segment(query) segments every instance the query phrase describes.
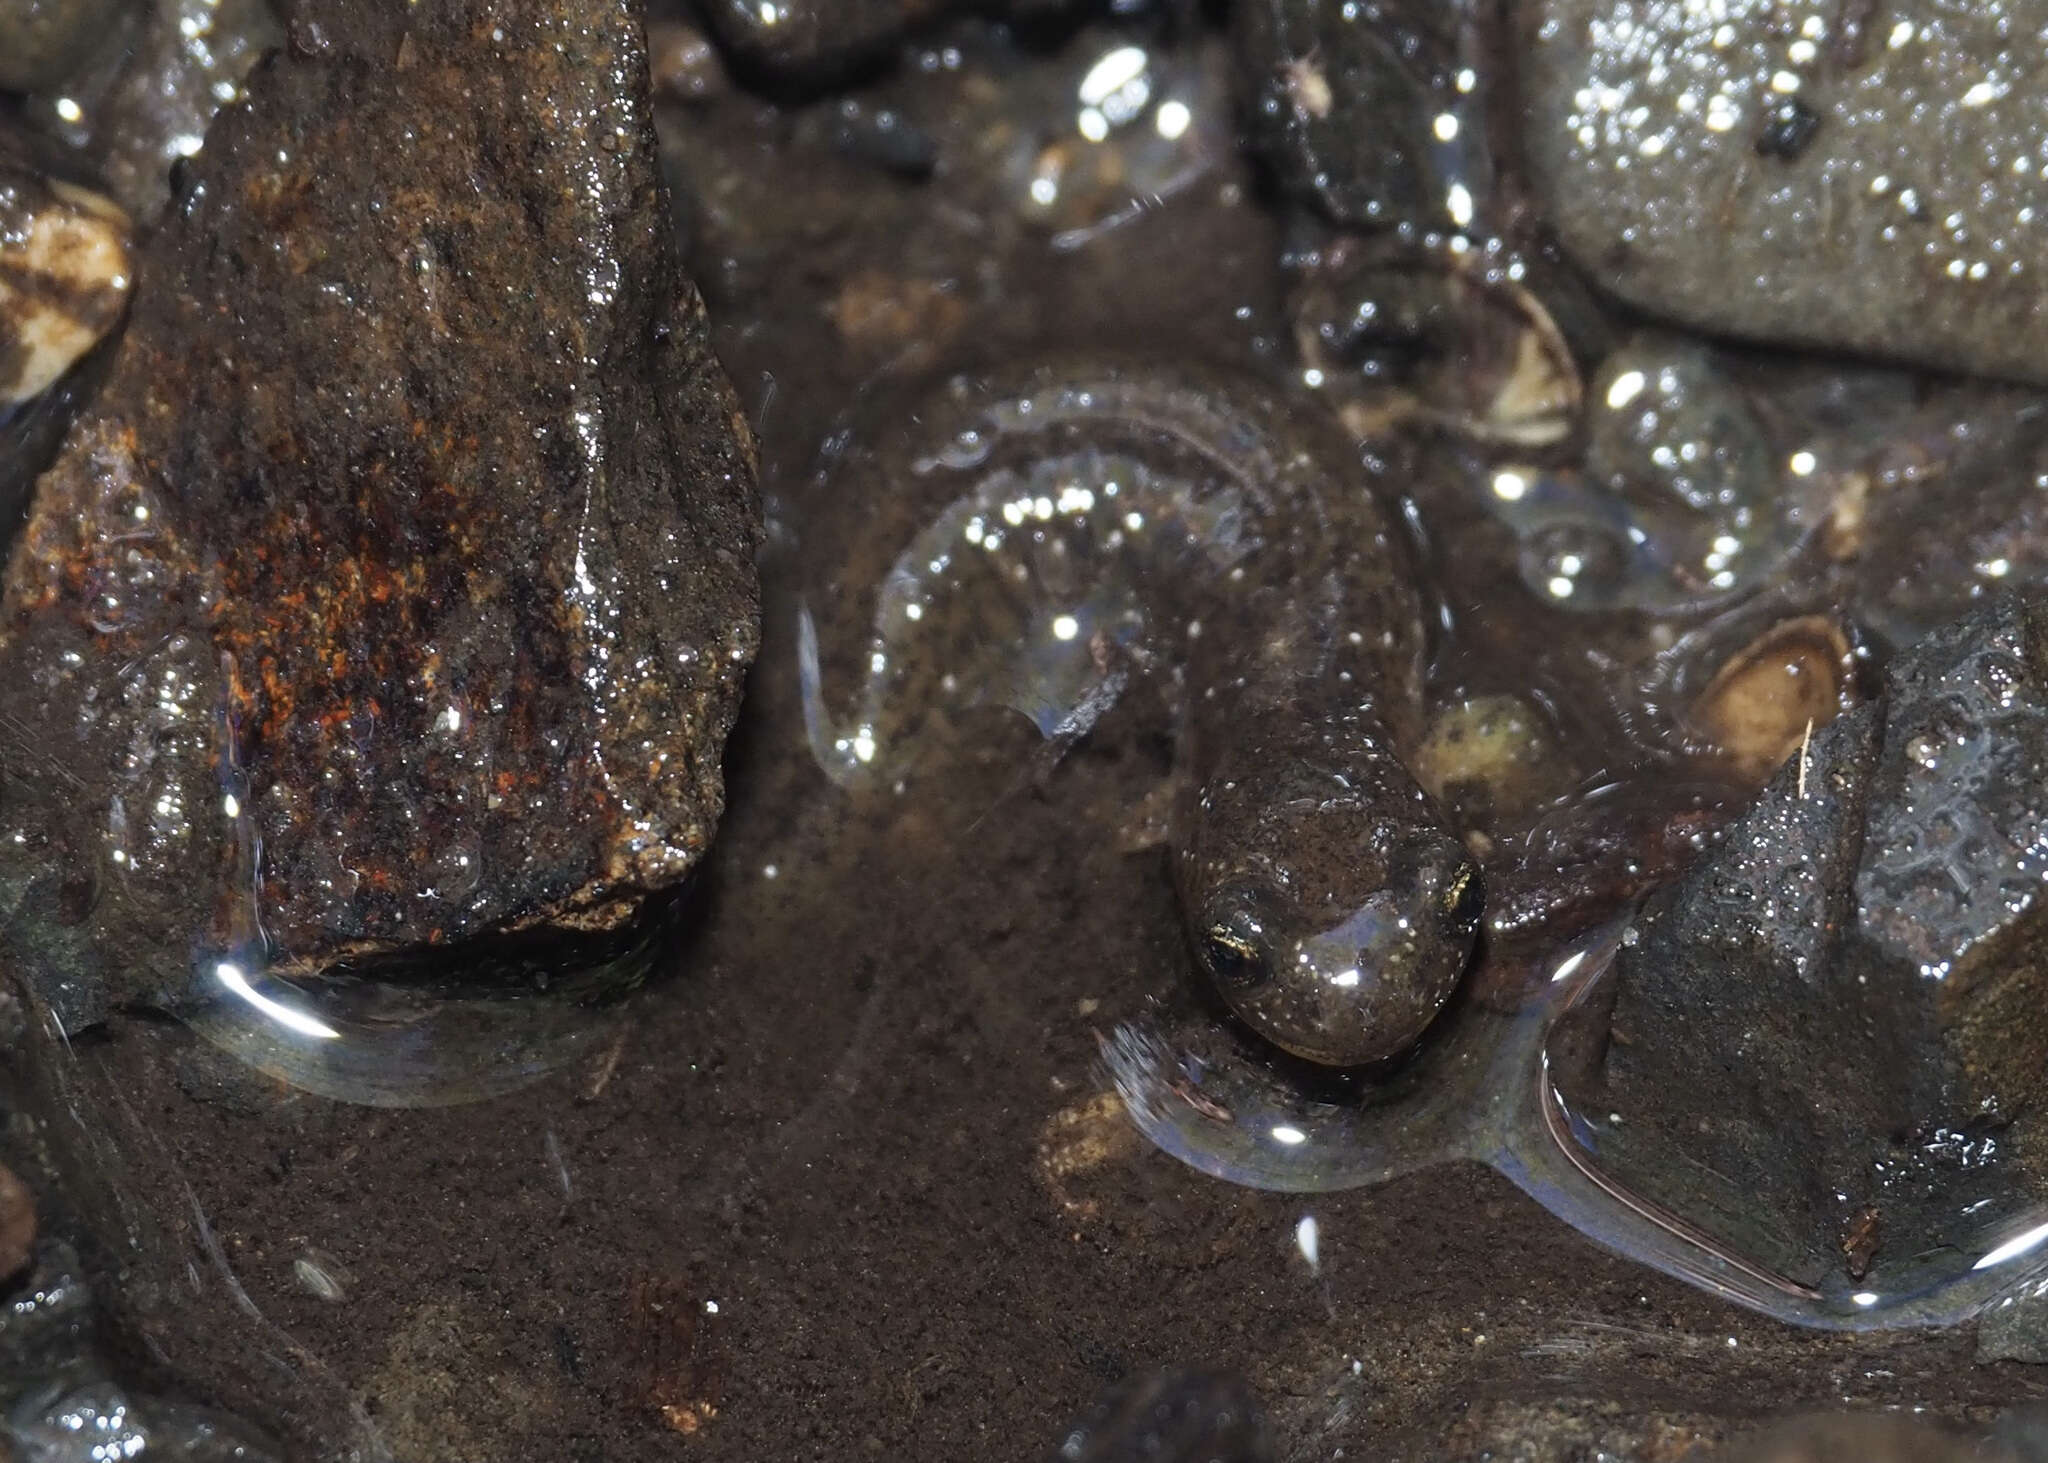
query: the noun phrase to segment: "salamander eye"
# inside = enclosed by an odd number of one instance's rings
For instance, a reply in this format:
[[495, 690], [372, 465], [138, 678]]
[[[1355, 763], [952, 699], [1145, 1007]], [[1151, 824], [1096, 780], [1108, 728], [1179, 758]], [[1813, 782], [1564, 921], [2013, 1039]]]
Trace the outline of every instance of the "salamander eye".
[[1477, 927], [1483, 911], [1483, 883], [1478, 867], [1469, 860], [1461, 863], [1457, 872], [1444, 888], [1441, 905], [1447, 926], [1466, 932]]
[[1262, 934], [1254, 921], [1242, 914], [1235, 914], [1214, 922], [1204, 931], [1201, 941], [1201, 957], [1210, 973], [1225, 990], [1246, 990], [1261, 985], [1271, 977], [1271, 967], [1264, 950]]

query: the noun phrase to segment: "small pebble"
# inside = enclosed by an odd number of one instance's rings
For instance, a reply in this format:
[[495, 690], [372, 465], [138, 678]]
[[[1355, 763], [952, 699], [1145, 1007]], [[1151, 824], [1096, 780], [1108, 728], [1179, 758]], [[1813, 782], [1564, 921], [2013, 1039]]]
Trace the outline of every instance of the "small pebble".
[[1690, 721], [1720, 746], [1744, 775], [1760, 783], [1799, 749], [1810, 734], [1828, 725], [1854, 697], [1852, 648], [1839, 626], [1826, 616], [1804, 616], [1772, 627], [1725, 662], [1693, 707]]
[[660, 100], [681, 103], [699, 103], [709, 101], [731, 89], [720, 58], [707, 37], [693, 25], [672, 20], [648, 22], [648, 45], [652, 87]]
[[0, 153], [0, 409], [33, 398], [54, 383], [117, 324], [125, 308], [133, 279], [127, 216], [106, 198], [70, 184], [45, 178]]

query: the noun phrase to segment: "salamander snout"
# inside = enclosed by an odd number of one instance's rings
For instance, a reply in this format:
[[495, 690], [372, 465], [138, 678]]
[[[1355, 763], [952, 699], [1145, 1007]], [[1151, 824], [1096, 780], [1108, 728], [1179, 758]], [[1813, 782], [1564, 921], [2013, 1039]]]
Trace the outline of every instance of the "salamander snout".
[[1456, 838], [1440, 827], [1421, 823], [1380, 845], [1377, 871], [1341, 893], [1250, 875], [1211, 889], [1191, 929], [1198, 958], [1225, 1000], [1259, 1034], [1297, 1055], [1326, 1065], [1353, 1066], [1396, 1056], [1417, 1041], [1455, 988], [1471, 955], [1481, 916], [1480, 873]]

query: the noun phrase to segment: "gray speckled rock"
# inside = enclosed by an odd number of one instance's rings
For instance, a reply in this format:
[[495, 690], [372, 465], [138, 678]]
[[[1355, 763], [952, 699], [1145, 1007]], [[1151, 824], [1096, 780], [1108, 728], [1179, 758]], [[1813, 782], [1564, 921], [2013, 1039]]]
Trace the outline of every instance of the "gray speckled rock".
[[1878, 355], [1937, 367], [2048, 381], [2048, 4], [2040, 0], [1908, 0], [1877, 12], [1828, 0], [1744, 0], [1708, 7], [1671, 0], [1546, 0], [1534, 7], [1524, 66], [1527, 159], [1566, 248], [1610, 289], [1636, 305], [1699, 328], [1773, 342]]

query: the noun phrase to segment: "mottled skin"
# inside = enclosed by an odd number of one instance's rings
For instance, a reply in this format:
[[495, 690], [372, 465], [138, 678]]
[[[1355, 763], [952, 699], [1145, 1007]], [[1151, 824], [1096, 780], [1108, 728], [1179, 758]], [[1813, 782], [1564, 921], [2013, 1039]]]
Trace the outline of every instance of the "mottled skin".
[[[1395, 1057], [1419, 1037], [1460, 979], [1478, 927], [1481, 887], [1460, 840], [1405, 765], [1422, 734], [1422, 608], [1404, 543], [1379, 501], [1396, 469], [1378, 461], [1368, 468], [1334, 425], [1291, 406], [1254, 379], [1216, 372], [1079, 359], [984, 379], [958, 378], [889, 417], [893, 436], [875, 445], [856, 438], [827, 461], [840, 509], [866, 517], [845, 535], [815, 533], [845, 560], [838, 588], [869, 599], [887, 581], [896, 599], [873, 612], [873, 638], [828, 659], [825, 671], [860, 669], [852, 722], [866, 742], [813, 732], [821, 760], [839, 778], [907, 769], [926, 716], [948, 704], [1041, 706], [1058, 646], [1034, 629], [1054, 608], [1085, 603], [1095, 617], [1063, 637], [1070, 660], [1093, 633], [1105, 679], [1131, 660], [1151, 667], [1177, 701], [1177, 793], [1169, 834], [1185, 928], [1195, 954], [1225, 1000], [1259, 1035], [1304, 1058], [1340, 1066]], [[876, 532], [877, 505], [898, 504], [922, 526], [964, 521], [963, 502], [1005, 538], [992, 552], [980, 531]], [[1071, 512], [1048, 512], [1050, 498], [1089, 485], [1096, 500]], [[1003, 519], [1004, 502], [1030, 503], [1041, 511]]]
[[1399, 761], [1389, 725], [1334, 694], [1319, 705], [1253, 694], [1206, 733], [1189, 732], [1188, 769], [1170, 833], [1184, 922], [1198, 959], [1237, 1014], [1268, 1039], [1299, 1056], [1331, 1065], [1353, 1065], [1396, 1056], [1422, 1034], [1455, 986], [1470, 955], [1482, 907], [1479, 873], [1433, 802]]

